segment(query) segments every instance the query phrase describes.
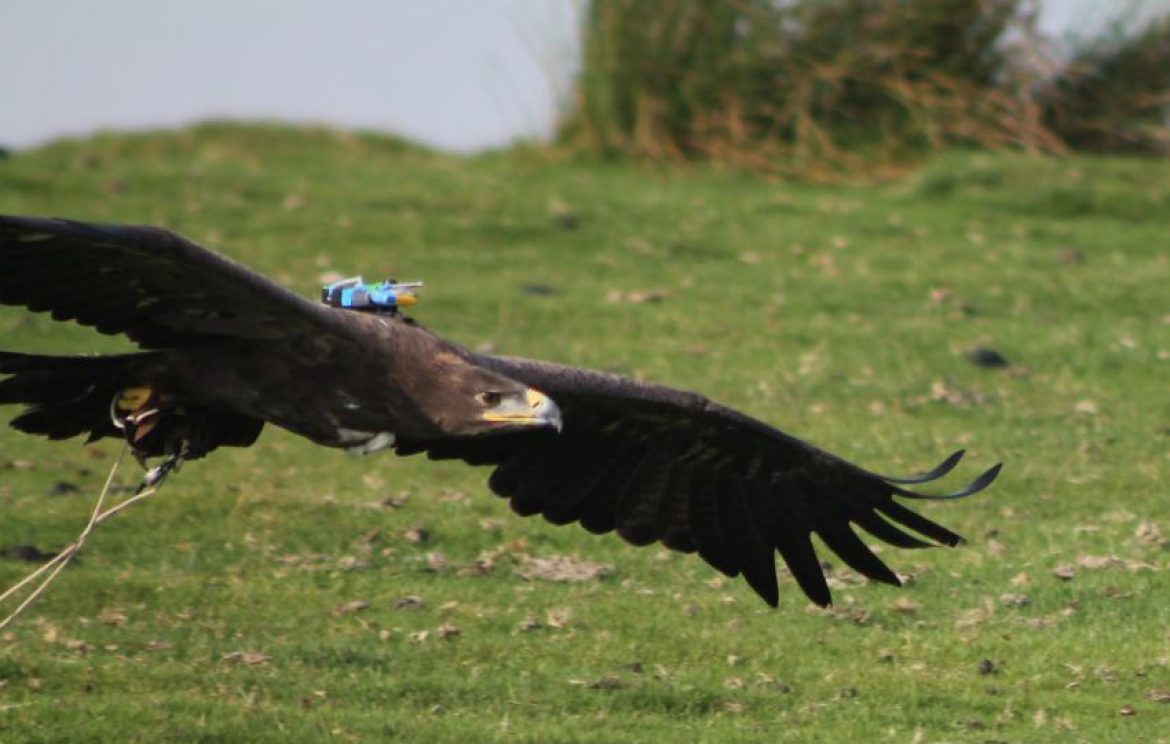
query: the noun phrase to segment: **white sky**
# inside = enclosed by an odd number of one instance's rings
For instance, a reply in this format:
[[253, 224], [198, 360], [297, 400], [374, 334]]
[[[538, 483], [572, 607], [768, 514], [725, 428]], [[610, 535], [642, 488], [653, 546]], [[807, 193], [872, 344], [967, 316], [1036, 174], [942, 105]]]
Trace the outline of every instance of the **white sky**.
[[[213, 117], [282, 119], [388, 131], [449, 150], [469, 151], [551, 133], [557, 97], [564, 97], [575, 62], [576, 17], [581, 0], [107, 0], [0, 0], [4, 39], [0, 46], [0, 146], [28, 147], [62, 135], [84, 135], [98, 129], [132, 129], [176, 125]], [[1050, 30], [1084, 29], [1100, 22], [1103, 8], [1120, 4], [1105, 0], [1043, 0], [1043, 25]], [[1170, 7], [1170, 0], [1138, 0], [1144, 10]]]

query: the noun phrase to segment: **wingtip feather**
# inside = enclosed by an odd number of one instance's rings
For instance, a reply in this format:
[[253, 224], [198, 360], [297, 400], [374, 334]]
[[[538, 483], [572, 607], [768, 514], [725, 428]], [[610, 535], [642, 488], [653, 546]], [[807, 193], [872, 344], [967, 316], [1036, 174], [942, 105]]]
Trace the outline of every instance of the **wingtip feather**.
[[950, 473], [962, 459], [966, 453], [965, 449], [959, 449], [944, 459], [941, 463], [931, 470], [920, 475], [905, 477], [892, 477], [882, 476], [882, 479], [888, 482], [903, 485], [913, 485], [925, 483], [937, 480]]
[[893, 485], [896, 494], [905, 498], [920, 500], [950, 500], [963, 498], [984, 490], [996, 480], [1003, 466], [1002, 461], [988, 469], [967, 485], [954, 492], [947, 494], [922, 494]]

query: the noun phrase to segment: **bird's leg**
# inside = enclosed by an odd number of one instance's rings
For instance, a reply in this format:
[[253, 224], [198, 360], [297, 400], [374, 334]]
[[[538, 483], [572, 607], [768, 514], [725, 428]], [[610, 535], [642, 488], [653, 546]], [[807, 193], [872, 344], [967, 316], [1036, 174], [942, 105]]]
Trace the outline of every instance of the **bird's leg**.
[[[171, 472], [179, 470], [191, 447], [189, 439], [182, 435], [176, 436], [172, 424], [161, 428], [152, 443], [147, 437], [162, 423], [164, 412], [153, 389], [149, 387], [126, 388], [118, 393], [111, 402], [110, 412], [112, 424], [123, 433], [133, 455], [146, 472], [134, 494], [139, 494], [149, 488], [159, 485]], [[146, 461], [149, 456], [159, 454], [159, 440], [163, 436], [166, 442], [163, 446], [163, 459], [157, 466], [149, 467]], [[167, 429], [173, 430], [168, 436]]]
[[135, 491], [135, 496], [149, 488], [160, 485], [171, 472], [177, 472], [181, 467], [189, 448], [188, 440], [182, 439], [178, 448], [171, 450], [158, 465], [148, 470]]
[[140, 464], [143, 464], [143, 455], [138, 445], [154, 428], [158, 423], [160, 411], [153, 390], [147, 386], [124, 389], [114, 396], [110, 404], [110, 417], [112, 425], [122, 432], [127, 442], [131, 447]]

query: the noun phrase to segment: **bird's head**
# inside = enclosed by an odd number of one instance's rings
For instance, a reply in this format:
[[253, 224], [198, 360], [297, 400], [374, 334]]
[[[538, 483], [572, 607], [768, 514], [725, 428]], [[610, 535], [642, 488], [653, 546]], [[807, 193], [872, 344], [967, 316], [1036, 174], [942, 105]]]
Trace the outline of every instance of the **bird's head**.
[[444, 370], [441, 397], [435, 402], [436, 422], [450, 435], [468, 436], [540, 428], [550, 428], [560, 431], [562, 426], [561, 411], [555, 402], [545, 394], [510, 378], [472, 364], [458, 364]]

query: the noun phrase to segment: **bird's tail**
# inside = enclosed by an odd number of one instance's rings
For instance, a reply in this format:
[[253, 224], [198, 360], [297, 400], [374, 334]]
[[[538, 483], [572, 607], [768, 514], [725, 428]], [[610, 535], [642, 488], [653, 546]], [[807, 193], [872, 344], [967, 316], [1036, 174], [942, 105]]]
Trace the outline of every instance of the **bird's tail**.
[[59, 440], [86, 434], [89, 442], [107, 436], [125, 438], [138, 459], [180, 453], [183, 459], [195, 459], [220, 446], [248, 446], [256, 440], [263, 426], [263, 420], [232, 411], [190, 404], [159, 394], [156, 381], [165, 376], [167, 364], [164, 352], [143, 352], [103, 356], [43, 356], [0, 351], [0, 377], [0, 404], [23, 404], [26, 408], [9, 423], [18, 430]]
[[123, 436], [111, 419], [111, 403], [120, 392], [142, 382], [140, 378], [159, 356], [157, 351], [103, 356], [47, 356], [0, 351], [0, 375], [10, 375], [0, 381], [0, 404], [24, 404], [25, 409], [9, 423], [18, 430], [56, 440], [87, 434], [89, 442], [105, 436]]

